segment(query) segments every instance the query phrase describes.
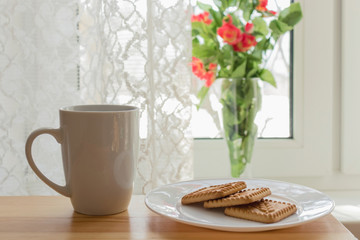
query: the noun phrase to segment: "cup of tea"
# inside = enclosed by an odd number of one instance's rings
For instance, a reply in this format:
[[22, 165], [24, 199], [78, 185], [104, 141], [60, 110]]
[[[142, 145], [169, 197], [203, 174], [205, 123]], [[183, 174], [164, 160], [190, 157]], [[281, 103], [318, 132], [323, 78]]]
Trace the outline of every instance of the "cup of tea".
[[[126, 210], [130, 202], [134, 183], [135, 165], [137, 160], [139, 144], [139, 111], [137, 107], [122, 105], [78, 105], [65, 107], [59, 109], [60, 121], [60, 128], [56, 129], [48, 128], [41, 128], [32, 132], [27, 139], [25, 149], [27, 161], [37, 176], [50, 187], [60, 194], [70, 198], [75, 211], [81, 213], [89, 215], [106, 215], [115, 214]], [[38, 168], [34, 162], [32, 155], [32, 146], [34, 139], [42, 134], [48, 134], [54, 137], [61, 146], [63, 166], [65, 177], [65, 186], [61, 186], [48, 179]]]

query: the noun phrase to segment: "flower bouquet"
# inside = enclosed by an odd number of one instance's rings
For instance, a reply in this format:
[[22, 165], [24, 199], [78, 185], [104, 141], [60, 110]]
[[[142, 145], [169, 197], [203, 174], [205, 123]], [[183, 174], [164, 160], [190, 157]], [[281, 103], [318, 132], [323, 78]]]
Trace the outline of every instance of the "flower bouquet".
[[215, 7], [200, 2], [196, 3], [203, 12], [192, 16], [192, 71], [199, 79], [204, 81], [204, 86], [199, 90], [198, 95], [199, 102], [197, 106], [200, 107], [214, 81], [222, 79], [220, 101], [222, 105], [222, 110], [224, 134], [228, 147], [231, 164], [231, 173], [233, 177], [239, 177], [245, 169], [246, 164], [250, 162], [254, 143], [257, 132], [257, 127], [254, 122], [255, 117], [261, 106], [261, 95], [258, 82], [263, 81], [276, 87], [276, 82], [271, 72], [263, 66], [268, 52], [272, 50], [280, 36], [293, 29], [302, 17], [302, 11], [299, 3], [293, 3], [287, 8], [278, 13], [267, 8], [268, 0], [214, 0]]

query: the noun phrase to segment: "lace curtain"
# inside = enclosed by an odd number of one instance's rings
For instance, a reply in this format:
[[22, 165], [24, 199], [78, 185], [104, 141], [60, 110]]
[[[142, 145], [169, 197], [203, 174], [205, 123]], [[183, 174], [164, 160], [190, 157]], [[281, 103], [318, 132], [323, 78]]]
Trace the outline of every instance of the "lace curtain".
[[[40, 127], [49, 127], [58, 128], [58, 110], [61, 106], [79, 104], [99, 104], [103, 103], [136, 105], [140, 108], [141, 124], [140, 133], [141, 137], [140, 156], [138, 160], [135, 193], [146, 192], [159, 185], [192, 178], [192, 142], [190, 123], [192, 104], [190, 100], [191, 84], [191, 71], [188, 64], [191, 59], [191, 34], [190, 21], [191, 9], [189, 1], [175, 0], [128, 0], [54, 0], [0, 0], [0, 195], [54, 194], [55, 193], [38, 179], [27, 164], [24, 152], [24, 145], [29, 132]], [[51, 179], [60, 184], [65, 183], [62, 168], [60, 147], [50, 136], [41, 136], [33, 146], [34, 157], [40, 169]]]

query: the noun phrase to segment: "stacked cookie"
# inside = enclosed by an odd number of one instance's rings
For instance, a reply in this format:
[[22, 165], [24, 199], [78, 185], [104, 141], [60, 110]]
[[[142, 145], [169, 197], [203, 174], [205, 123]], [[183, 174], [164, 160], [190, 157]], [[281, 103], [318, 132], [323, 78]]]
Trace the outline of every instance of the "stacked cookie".
[[239, 218], [266, 223], [272, 223], [277, 222], [291, 215], [297, 211], [296, 207], [294, 204], [270, 200], [271, 199], [263, 199], [271, 194], [270, 189], [265, 187], [250, 189], [246, 189], [246, 183], [242, 181], [228, 183], [206, 187], [184, 195], [181, 200], [182, 204], [189, 204], [203, 202], [203, 206], [206, 208], [215, 208], [224, 207], [226, 215]]

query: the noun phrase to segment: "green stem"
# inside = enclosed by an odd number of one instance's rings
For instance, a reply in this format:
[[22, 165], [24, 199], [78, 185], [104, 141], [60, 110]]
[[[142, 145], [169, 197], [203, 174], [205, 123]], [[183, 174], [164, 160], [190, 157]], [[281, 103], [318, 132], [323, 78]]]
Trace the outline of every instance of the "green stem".
[[257, 113], [259, 109], [259, 105], [261, 100], [259, 92], [259, 88], [256, 80], [238, 78], [240, 79], [227, 79], [223, 80], [222, 89], [222, 96], [221, 101], [223, 105], [223, 111], [222, 109], [223, 116], [224, 132], [228, 147], [231, 164], [232, 174], [233, 177], [239, 177], [243, 172], [245, 170], [246, 164], [250, 162], [252, 155], [254, 142], [255, 142], [257, 131], [257, 127], [254, 122]]

